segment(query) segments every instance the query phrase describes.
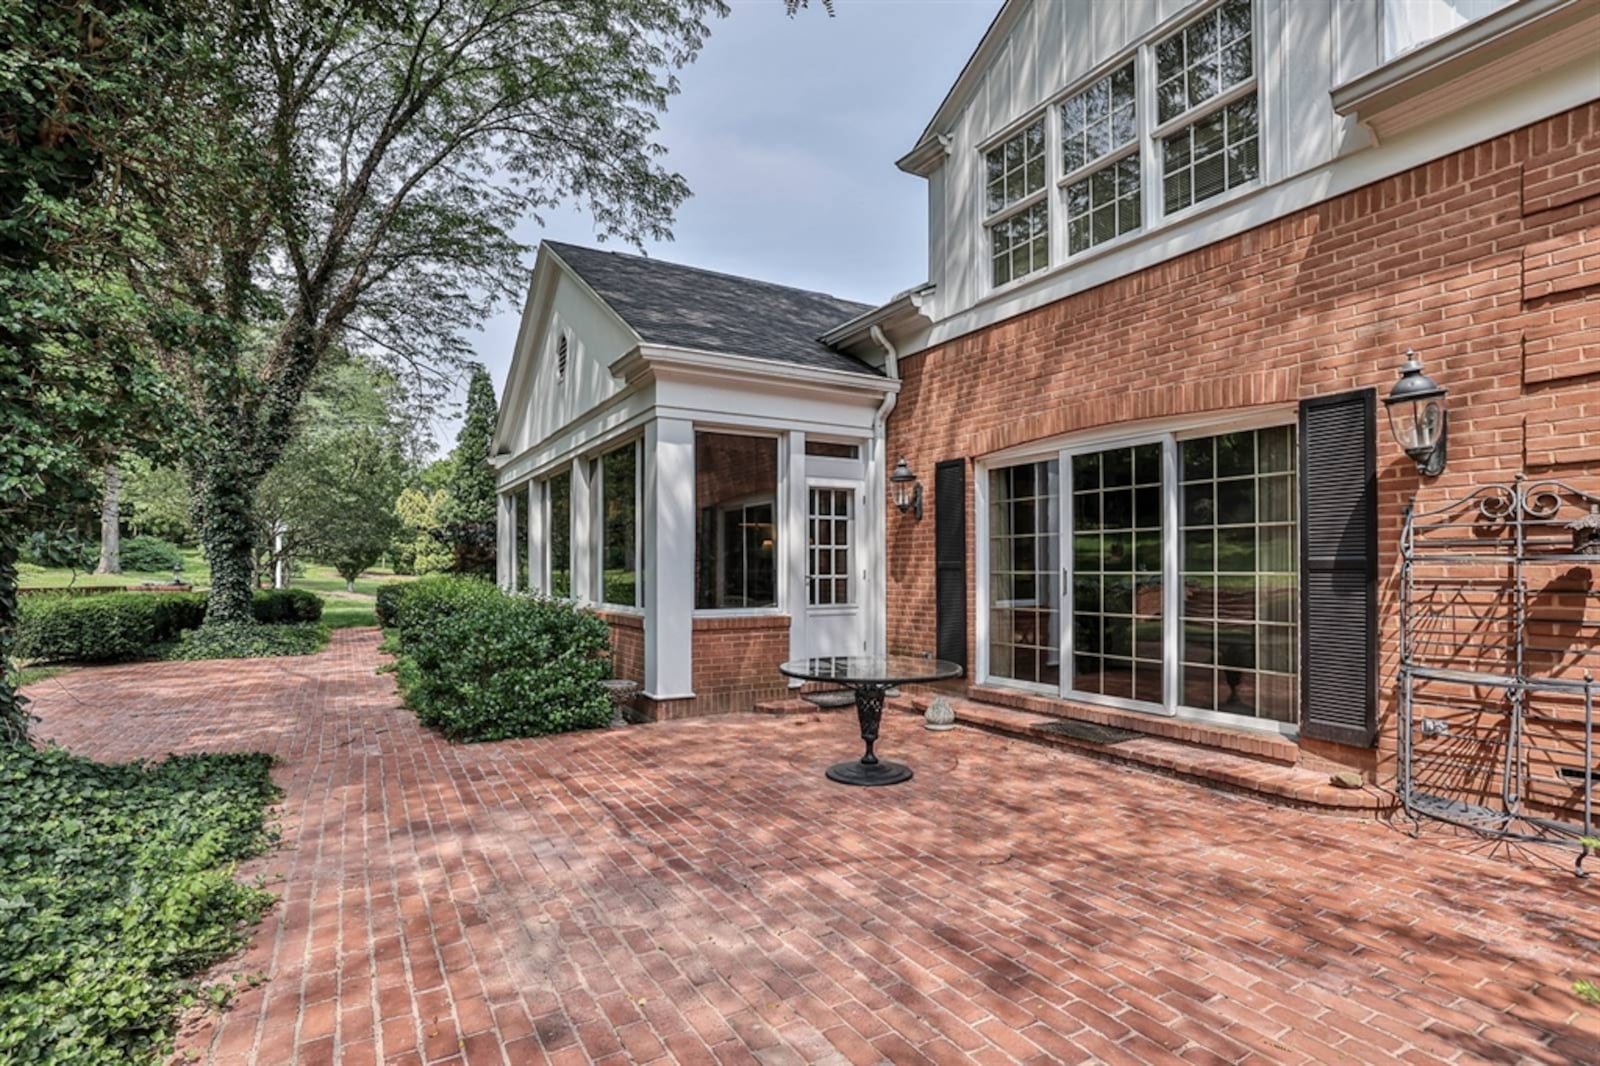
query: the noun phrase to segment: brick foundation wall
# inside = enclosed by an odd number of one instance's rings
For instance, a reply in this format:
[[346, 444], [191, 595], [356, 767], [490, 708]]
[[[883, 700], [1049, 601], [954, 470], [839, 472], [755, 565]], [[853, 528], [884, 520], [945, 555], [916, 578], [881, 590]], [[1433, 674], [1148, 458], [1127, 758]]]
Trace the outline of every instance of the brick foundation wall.
[[[1431, 376], [1450, 389], [1449, 469], [1425, 484], [1382, 423], [1379, 428], [1381, 630], [1380, 741], [1375, 752], [1304, 742], [1302, 760], [1317, 765], [1346, 765], [1393, 779], [1398, 547], [1405, 505], [1417, 493], [1420, 506], [1442, 503], [1480, 483], [1510, 479], [1518, 472], [1561, 478], [1586, 491], [1600, 491], [1600, 104], [1590, 104], [901, 360], [903, 387], [889, 426], [888, 455], [903, 455], [926, 478], [940, 460], [978, 457], [1011, 446], [1098, 426], [1208, 412], [1223, 414], [1361, 387], [1388, 391], [1407, 347], [1419, 351]], [[935, 628], [932, 520], [889, 523], [888, 638], [893, 652], [932, 652]], [[968, 464], [969, 660], [974, 663], [976, 526]]]
[[789, 618], [785, 614], [694, 618], [692, 642], [694, 698], [660, 701], [640, 699], [641, 716], [656, 721], [750, 711], [757, 702], [783, 697], [788, 692], [787, 679], [778, 674], [777, 666], [789, 658]]
[[613, 676], [643, 683], [645, 674], [644, 659], [644, 620], [642, 615], [601, 609], [593, 612], [609, 626], [611, 639]]

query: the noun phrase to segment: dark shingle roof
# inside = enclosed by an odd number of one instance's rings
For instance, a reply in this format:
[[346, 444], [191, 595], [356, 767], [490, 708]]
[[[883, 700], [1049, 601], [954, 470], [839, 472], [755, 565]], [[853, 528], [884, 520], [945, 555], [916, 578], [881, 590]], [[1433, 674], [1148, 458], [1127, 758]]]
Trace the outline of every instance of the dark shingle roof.
[[866, 305], [820, 293], [684, 266], [646, 257], [548, 241], [547, 245], [577, 274], [647, 343], [752, 357], [806, 367], [878, 375], [878, 371], [859, 360], [825, 346], [817, 338], [830, 329], [871, 309]]

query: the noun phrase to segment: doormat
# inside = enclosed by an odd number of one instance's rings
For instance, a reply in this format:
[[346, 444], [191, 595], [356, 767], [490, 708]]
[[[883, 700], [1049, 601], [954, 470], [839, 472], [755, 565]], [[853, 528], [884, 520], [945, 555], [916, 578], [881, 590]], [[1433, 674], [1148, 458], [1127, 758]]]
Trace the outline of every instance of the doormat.
[[837, 709], [854, 705], [855, 701], [854, 693], [848, 690], [834, 690], [828, 691], [806, 693], [802, 695], [803, 699], [820, 708], [827, 709]]
[[1062, 735], [1093, 744], [1111, 745], [1139, 738], [1145, 734], [1131, 730], [1072, 720], [1058, 720], [1036, 727], [1042, 732]]

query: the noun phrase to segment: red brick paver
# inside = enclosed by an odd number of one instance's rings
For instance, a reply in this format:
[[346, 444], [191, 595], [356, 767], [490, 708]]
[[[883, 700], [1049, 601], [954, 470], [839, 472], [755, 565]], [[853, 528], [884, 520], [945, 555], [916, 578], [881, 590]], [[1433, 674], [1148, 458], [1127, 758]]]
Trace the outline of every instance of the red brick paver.
[[1433, 831], [1418, 842], [1382, 825], [1290, 810], [966, 729], [930, 735], [910, 716], [889, 719], [882, 748], [916, 766], [914, 781], [891, 789], [850, 789], [822, 779], [824, 765], [855, 751], [852, 715], [707, 719], [494, 745], [452, 746], [418, 728], [381, 675], [372, 632], [342, 631], [319, 657], [246, 663], [148, 664], [78, 671], [33, 688], [43, 735], [101, 759], [201, 750], [271, 750], [284, 789], [284, 847], [246, 872], [266, 872], [283, 896], [233, 970], [266, 973], [219, 1021], [186, 1033], [179, 1050], [214, 1063], [617, 1063], [646, 1061], [800, 1063], [1075, 1061], [1162, 1062], [1597, 1061], [1600, 1015], [1570, 995], [1572, 978], [1600, 976], [1595, 950], [1600, 893], [1540, 854], [1495, 852]]

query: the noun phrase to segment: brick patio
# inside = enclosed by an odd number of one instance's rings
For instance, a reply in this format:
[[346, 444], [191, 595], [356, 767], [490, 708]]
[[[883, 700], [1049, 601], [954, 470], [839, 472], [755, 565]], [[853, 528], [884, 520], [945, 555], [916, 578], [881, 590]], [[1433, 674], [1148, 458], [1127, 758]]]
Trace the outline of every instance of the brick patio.
[[1583, 1008], [1568, 990], [1574, 976], [1600, 978], [1600, 877], [1588, 888], [1568, 873], [1569, 856], [1495, 849], [1430, 830], [1419, 843], [1381, 824], [1299, 812], [970, 730], [929, 735], [909, 716], [886, 721], [884, 750], [918, 769], [914, 781], [892, 789], [854, 790], [825, 782], [822, 767], [855, 751], [852, 715], [704, 719], [533, 741], [454, 747], [419, 729], [380, 675], [373, 631], [345, 631], [317, 658], [82, 669], [33, 688], [42, 734], [95, 758], [124, 759], [176, 751], [262, 749], [279, 757], [284, 847], [249, 869], [272, 877], [283, 898], [230, 971], [265, 971], [268, 982], [241, 995], [220, 1022], [191, 1025], [179, 1048], [212, 1063], [533, 1062], [1162, 1062], [1595, 1061], [1600, 1058], [1600, 1010]]

